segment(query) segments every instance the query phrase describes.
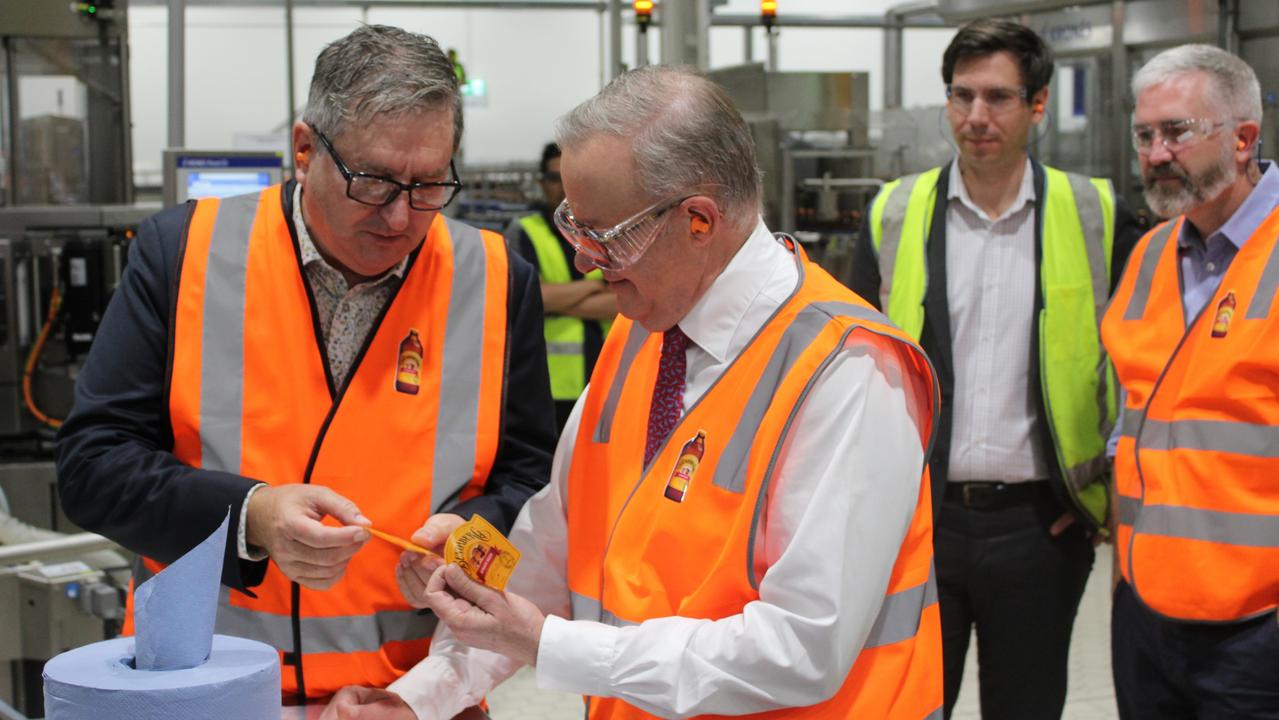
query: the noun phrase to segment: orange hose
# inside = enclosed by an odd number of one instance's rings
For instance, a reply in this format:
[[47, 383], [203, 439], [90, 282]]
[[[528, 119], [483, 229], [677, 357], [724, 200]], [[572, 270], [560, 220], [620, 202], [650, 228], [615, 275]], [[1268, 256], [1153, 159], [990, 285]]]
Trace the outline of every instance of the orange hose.
[[59, 289], [55, 286], [51, 294], [48, 313], [44, 324], [27, 358], [24, 369], [22, 381], [23, 398], [27, 409], [38, 421], [55, 429], [60, 428], [64, 421], [50, 417], [43, 413], [36, 404], [32, 388], [35, 369], [61, 305], [61, 295]]

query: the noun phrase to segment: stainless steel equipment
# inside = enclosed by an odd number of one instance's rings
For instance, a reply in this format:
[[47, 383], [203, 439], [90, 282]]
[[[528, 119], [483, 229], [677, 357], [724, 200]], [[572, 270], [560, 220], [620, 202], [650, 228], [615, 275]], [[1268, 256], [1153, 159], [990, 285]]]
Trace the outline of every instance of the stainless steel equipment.
[[1127, 136], [1135, 103], [1128, 86], [1133, 72], [1162, 49], [1193, 42], [1216, 44], [1240, 55], [1256, 72], [1261, 84], [1265, 116], [1262, 129], [1262, 155], [1272, 155], [1279, 142], [1279, 125], [1273, 115], [1279, 100], [1279, 3], [1242, 0], [944, 0], [937, 0], [937, 10], [947, 21], [959, 23], [980, 17], [1003, 16], [1019, 20], [1036, 30], [1053, 48], [1057, 58], [1057, 71], [1051, 86], [1049, 116], [1031, 150], [1041, 159], [1060, 168], [1113, 179], [1117, 190], [1134, 208], [1143, 209], [1137, 161]]
[[[57, 206], [0, 208], [0, 450], [49, 424], [38, 420], [31, 406], [53, 419], [64, 417], [70, 405], [74, 374], [95, 336], [97, 325], [126, 262], [126, 247], [141, 219], [158, 210], [158, 206]], [[24, 372], [29, 362], [34, 362], [28, 384], [30, 403], [24, 395]], [[61, 309], [49, 323], [49, 309], [56, 296]], [[42, 329], [49, 326], [41, 344]]]
[[110, 549], [116, 546], [109, 540], [89, 533], [59, 534], [76, 530], [57, 508], [54, 467], [50, 462], [0, 464], [0, 619], [0, 702], [11, 704], [32, 717], [42, 716], [41, 669], [45, 661], [62, 651], [116, 635], [123, 617], [123, 591], [129, 580], [128, 560]]
[[806, 245], [811, 257], [841, 279], [847, 273], [851, 242], [859, 228], [861, 211], [880, 186], [872, 174], [873, 152], [868, 143], [869, 119], [869, 77], [867, 73], [827, 73], [771, 72], [761, 64], [748, 64], [711, 71], [708, 76], [726, 89], [751, 127], [763, 176], [764, 216], [771, 229], [792, 233]]
[[533, 211], [543, 197], [537, 182], [540, 176], [538, 162], [517, 162], [481, 164], [467, 164], [458, 169], [465, 188], [457, 199], [445, 212], [475, 226], [501, 233], [513, 221]]
[[59, 653], [116, 635], [124, 612], [122, 587], [106, 573], [78, 560], [48, 564], [35, 561], [20, 565], [0, 567], [0, 606], [6, 619], [0, 628], [0, 658], [9, 668], [0, 685], [0, 698], [32, 718], [43, 716], [42, 671], [43, 664]]
[[0, 150], [4, 162], [0, 204], [35, 204], [120, 203], [132, 201], [132, 188], [128, 84], [126, 0], [98, 0], [78, 10], [78, 3], [0, 0], [0, 67], [4, 70], [0, 86]]
[[885, 109], [872, 115], [879, 139], [875, 147], [875, 170], [880, 177], [891, 179], [939, 166], [953, 159], [957, 151], [950, 129], [944, 116], [945, 109], [943, 105]]
[[1109, 4], [1109, 0], [1073, 0], [1068, 3], [1057, 0], [936, 0], [936, 11], [948, 21], [961, 22], [988, 17], [1055, 9], [1068, 5], [1078, 6], [1102, 3]]

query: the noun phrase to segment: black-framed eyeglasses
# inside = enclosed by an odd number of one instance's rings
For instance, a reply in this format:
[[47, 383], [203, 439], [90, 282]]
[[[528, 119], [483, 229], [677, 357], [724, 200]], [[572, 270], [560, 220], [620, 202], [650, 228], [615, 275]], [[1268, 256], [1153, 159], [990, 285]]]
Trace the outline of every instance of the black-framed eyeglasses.
[[430, 211], [442, 209], [451, 203], [463, 186], [459, 179], [452, 159], [449, 166], [451, 179], [447, 181], [402, 183], [391, 178], [368, 173], [351, 171], [340, 157], [327, 137], [312, 125], [311, 128], [334, 161], [339, 173], [347, 180], [347, 197], [363, 204], [378, 207], [389, 205], [396, 200], [401, 192], [407, 192], [410, 208], [420, 211]]

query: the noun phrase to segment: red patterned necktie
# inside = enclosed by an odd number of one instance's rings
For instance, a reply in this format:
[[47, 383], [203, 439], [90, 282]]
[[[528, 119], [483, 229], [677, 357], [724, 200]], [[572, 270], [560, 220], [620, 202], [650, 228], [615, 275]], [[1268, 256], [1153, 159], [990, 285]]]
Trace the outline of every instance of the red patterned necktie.
[[658, 374], [653, 393], [648, 424], [644, 461], [644, 467], [648, 466], [657, 452], [676, 426], [682, 414], [682, 401], [686, 378], [686, 361], [685, 352], [689, 343], [689, 339], [677, 325], [664, 332]]

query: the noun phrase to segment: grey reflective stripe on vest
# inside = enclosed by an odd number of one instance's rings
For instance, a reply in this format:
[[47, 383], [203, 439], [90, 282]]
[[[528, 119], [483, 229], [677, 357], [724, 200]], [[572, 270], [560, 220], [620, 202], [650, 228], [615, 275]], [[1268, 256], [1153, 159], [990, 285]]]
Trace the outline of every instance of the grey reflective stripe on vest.
[[1099, 329], [1109, 297], [1109, 273], [1107, 267], [1105, 240], [1105, 227], [1101, 194], [1089, 178], [1072, 173], [1066, 173], [1074, 199], [1083, 234], [1088, 263], [1090, 269], [1097, 325]]
[[[862, 648], [870, 649], [892, 644], [913, 638], [917, 634], [923, 610], [939, 601], [934, 570], [930, 567], [929, 576], [924, 583], [887, 595]], [[571, 593], [572, 619], [593, 621], [616, 627], [633, 626], [637, 623], [620, 619], [594, 599], [575, 593]]]
[[1120, 433], [1121, 437], [1126, 437], [1135, 438], [1141, 425], [1145, 410], [1125, 407], [1122, 415]]
[[613, 378], [613, 382], [609, 390], [592, 440], [597, 443], [605, 443], [610, 441], [612, 424], [629, 369], [650, 333], [637, 324], [631, 324], [618, 366]]
[[1140, 499], [1122, 495], [1117, 495], [1117, 519], [1120, 524], [1131, 526], [1135, 524], [1141, 505]]
[[933, 711], [926, 715], [923, 720], [944, 720], [944, 714], [943, 707], [939, 706]]
[[1272, 305], [1276, 292], [1279, 288], [1279, 243], [1275, 243], [1259, 280], [1257, 288], [1250, 303], [1245, 318], [1250, 319], [1263, 319], [1269, 316]]
[[583, 354], [583, 344], [576, 342], [547, 342], [546, 345], [548, 355], [567, 355], [574, 356]]
[[[891, 339], [915, 350], [929, 366], [931, 377], [936, 378], [936, 373], [926, 355], [916, 343], [855, 323], [847, 329], [840, 341], [809, 380], [794, 405], [784, 425], [778, 442], [772, 453], [757, 495], [748, 542], [746, 572], [752, 587], [758, 589], [759, 585], [755, 562], [756, 535], [765, 509], [769, 486], [776, 471], [785, 439], [788, 435], [804, 402], [825, 369], [841, 352], [848, 353], [866, 352], [865, 348], [848, 347], [848, 339], [854, 331], [860, 330]], [[931, 456], [935, 435], [931, 433], [920, 469], [921, 477]], [[937, 382], [932, 382], [932, 408], [940, 408], [940, 392]], [[858, 312], [871, 313], [867, 319], [882, 323], [888, 322], [884, 315], [858, 307]], [[826, 307], [844, 304], [821, 304]]]
[[887, 300], [891, 295], [894, 273], [909, 201], [915, 184], [919, 180], [920, 175], [911, 175], [901, 179], [900, 184], [886, 199], [881, 215], [881, 236], [878, 252], [878, 258], [880, 274], [880, 295], [882, 307], [887, 307]]
[[829, 302], [812, 304], [801, 309], [784, 332], [779, 344], [768, 361], [748, 400], [732, 434], [718, 460], [713, 478], [714, 485], [731, 492], [744, 492], [746, 480], [746, 467], [755, 435], [779, 387], [799, 357], [834, 316], [849, 316], [860, 320], [891, 324], [888, 319], [876, 311], [855, 304]]
[[599, 621], [602, 615], [602, 609], [600, 603], [595, 599], [570, 591], [571, 615], [571, 619], [576, 620]]
[[[1065, 478], [1074, 487], [1082, 489], [1090, 485], [1106, 474], [1110, 468], [1110, 459], [1103, 453], [1083, 461], [1065, 470]], [[1110, 425], [1104, 414], [1102, 420], [1103, 425]], [[1109, 431], [1102, 434], [1109, 437]], [[1102, 390], [1104, 394], [1104, 385]]]
[[638, 625], [639, 623], [622, 620], [610, 611], [602, 607], [597, 600], [575, 593], [571, 592], [571, 612], [573, 620], [584, 620], [598, 622], [615, 627], [624, 627]]
[[934, 569], [930, 563], [929, 575], [924, 583], [887, 595], [863, 646], [863, 650], [892, 644], [913, 638], [917, 634], [923, 610], [939, 601]]
[[[1146, 419], [1144, 426], [1140, 426], [1139, 448], [1161, 451], [1170, 450], [1189, 450], [1219, 452], [1262, 458], [1279, 458], [1279, 427], [1230, 421], [1194, 420], [1161, 421]], [[1141, 420], [1139, 413], [1125, 412], [1123, 436], [1136, 437], [1136, 430]], [[1129, 415], [1139, 415], [1130, 421]]]
[[[301, 617], [300, 622], [303, 654], [377, 652], [385, 643], [399, 641], [430, 640], [439, 619], [433, 614], [420, 614], [415, 610], [383, 610], [368, 615], [319, 617]], [[255, 639], [287, 652], [294, 651], [291, 615], [261, 612], [229, 604], [230, 589], [222, 588], [215, 627], [217, 633]]]
[[1138, 275], [1132, 294], [1123, 317], [1127, 321], [1143, 319], [1156, 270], [1167, 243], [1171, 238], [1176, 220], [1170, 220], [1162, 225], [1150, 240], [1142, 257]]
[[[1096, 328], [1100, 331], [1110, 295], [1110, 274], [1107, 262], [1108, 256], [1105, 240], [1105, 214], [1102, 195], [1088, 177], [1072, 173], [1065, 173], [1072, 194], [1083, 237], [1084, 247], [1089, 270], [1093, 297]], [[1108, 472], [1108, 462], [1103, 451], [1093, 457], [1064, 470], [1065, 479], [1075, 488], [1083, 489]], [[1108, 394], [1110, 371], [1108, 363], [1102, 361], [1096, 368], [1097, 378], [1095, 400], [1097, 404], [1099, 422], [1098, 429], [1100, 437], [1107, 437], [1111, 434], [1110, 409]], [[1099, 347], [1104, 356], [1105, 349]]]
[[259, 193], [225, 199], [220, 202], [211, 235], [205, 277], [202, 337], [200, 407], [201, 468], [238, 474], [240, 470], [243, 402], [244, 333], [248, 252], [252, 228], [259, 202]]
[[1279, 548], [1279, 516], [1219, 511], [1164, 505], [1143, 506], [1140, 500], [1125, 496], [1119, 496], [1118, 522], [1133, 527], [1135, 533], [1250, 547]]
[[484, 322], [487, 302], [486, 271], [487, 256], [480, 230], [446, 218], [453, 251], [453, 274], [442, 356], [442, 366], [432, 481], [432, 511], [437, 511], [470, 482], [475, 471], [479, 402], [482, 385]]

